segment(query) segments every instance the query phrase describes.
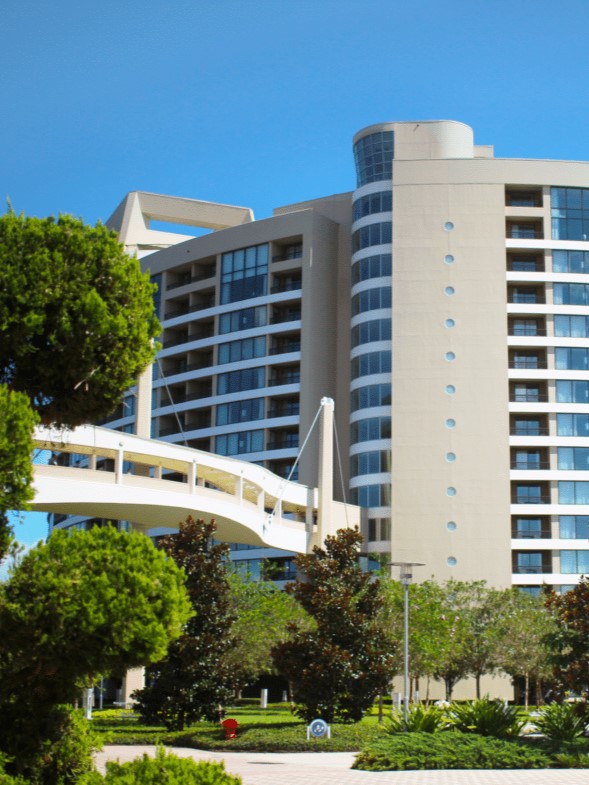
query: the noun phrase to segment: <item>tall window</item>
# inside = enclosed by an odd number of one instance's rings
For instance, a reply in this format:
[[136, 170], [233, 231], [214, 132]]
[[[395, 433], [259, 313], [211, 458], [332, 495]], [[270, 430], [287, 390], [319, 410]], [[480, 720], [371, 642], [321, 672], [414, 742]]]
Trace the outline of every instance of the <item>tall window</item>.
[[225, 343], [218, 346], [218, 364], [222, 364], [241, 361], [265, 356], [266, 352], [266, 339], [264, 335], [259, 337], [243, 339]]
[[353, 205], [353, 222], [368, 215], [392, 211], [392, 192], [388, 189], [387, 191], [379, 192], [363, 196], [356, 200]]
[[257, 368], [246, 369], [220, 374], [217, 376], [217, 394], [220, 395], [239, 392], [246, 390], [263, 388], [265, 385], [265, 370], [262, 366]]
[[372, 246], [387, 244], [392, 243], [392, 224], [389, 220], [388, 222], [369, 224], [353, 232], [352, 237], [352, 252], [354, 253], [362, 249]]
[[355, 262], [352, 268], [352, 285], [362, 281], [374, 278], [387, 277], [391, 276], [392, 272], [392, 254], [380, 254], [372, 256], [365, 257]]
[[260, 296], [267, 293], [268, 244], [250, 247], [223, 254], [221, 272], [221, 303], [225, 304]]
[[563, 188], [557, 187], [551, 189], [552, 229], [552, 238], [556, 240], [589, 240], [589, 189], [575, 188]]
[[589, 381], [559, 380], [556, 383], [556, 400], [560, 403], [589, 403]]
[[351, 394], [351, 410], [355, 411], [360, 409], [391, 405], [391, 384], [386, 383], [384, 384], [369, 385], [354, 390]]
[[267, 306], [256, 306], [226, 313], [220, 315], [219, 320], [219, 333], [224, 334], [241, 331], [267, 325]]
[[566, 574], [587, 574], [589, 571], [589, 551], [579, 550], [561, 550], [560, 557], [561, 573]]
[[217, 406], [216, 415], [216, 424], [219, 426], [263, 419], [264, 417], [264, 398], [256, 398], [258, 399], [240, 400], [225, 404], [221, 404]]
[[560, 347], [555, 349], [556, 370], [589, 370], [589, 350], [584, 348], [568, 348]]
[[354, 145], [354, 154], [357, 178], [357, 188], [368, 183], [392, 179], [392, 162], [394, 155], [394, 138], [393, 131], [383, 131], [364, 136]]
[[554, 250], [552, 253], [553, 272], [576, 273], [589, 273], [589, 252], [583, 251], [574, 251]]
[[258, 430], [254, 431], [244, 431], [238, 433], [216, 436], [216, 453], [220, 455], [231, 456], [263, 451], [264, 447], [264, 430]]
[[578, 516], [569, 515], [571, 516], [560, 516], [559, 523], [559, 533], [561, 539], [589, 539], [589, 516], [582, 515]]

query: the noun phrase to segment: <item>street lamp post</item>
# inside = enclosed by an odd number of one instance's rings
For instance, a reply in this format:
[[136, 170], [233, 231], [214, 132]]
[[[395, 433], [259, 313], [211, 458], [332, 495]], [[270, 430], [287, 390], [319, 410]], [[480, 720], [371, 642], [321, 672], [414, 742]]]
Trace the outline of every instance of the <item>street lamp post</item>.
[[389, 566], [398, 566], [400, 569], [400, 581], [403, 586], [404, 592], [404, 682], [403, 705], [403, 713], [405, 730], [408, 731], [408, 713], [409, 691], [409, 586], [412, 581], [412, 568], [418, 566], [424, 566], [424, 563], [408, 562], [391, 562]]

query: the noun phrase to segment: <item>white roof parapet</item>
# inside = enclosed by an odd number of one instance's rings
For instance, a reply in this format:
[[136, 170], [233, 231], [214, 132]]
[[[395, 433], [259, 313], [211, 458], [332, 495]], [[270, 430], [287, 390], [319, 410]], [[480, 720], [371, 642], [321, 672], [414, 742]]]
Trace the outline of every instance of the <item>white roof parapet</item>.
[[163, 221], [169, 223], [215, 230], [229, 228], [254, 221], [253, 211], [249, 208], [198, 200], [139, 191], [131, 191], [126, 196], [106, 222], [107, 226], [117, 231], [121, 242], [130, 250], [152, 249], [166, 247], [191, 239], [191, 235], [177, 234], [172, 232], [153, 230], [149, 227], [151, 220]]

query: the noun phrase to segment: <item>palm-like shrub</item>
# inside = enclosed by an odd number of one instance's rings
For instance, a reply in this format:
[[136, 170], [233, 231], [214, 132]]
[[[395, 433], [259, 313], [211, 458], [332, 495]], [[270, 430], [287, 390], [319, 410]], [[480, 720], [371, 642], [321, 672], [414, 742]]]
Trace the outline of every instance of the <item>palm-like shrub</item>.
[[480, 735], [501, 738], [511, 738], [519, 736], [528, 719], [526, 714], [518, 707], [507, 705], [499, 701], [492, 701], [487, 698], [483, 698], [465, 703], [452, 705], [448, 712], [448, 718], [454, 727], [465, 733], [476, 733]]
[[545, 706], [541, 709], [538, 716], [534, 718], [534, 725], [538, 731], [551, 741], [566, 742], [571, 742], [584, 735], [588, 720], [586, 705], [581, 703], [577, 704], [566, 703], [560, 704], [554, 703]]
[[405, 728], [404, 714], [403, 709], [393, 709], [391, 713], [391, 717], [386, 730], [391, 733], [399, 733], [407, 730], [411, 732], [415, 732], [434, 733], [448, 728], [449, 724], [445, 711], [442, 707], [434, 705], [426, 706], [418, 703], [410, 705], [407, 716], [407, 728]]

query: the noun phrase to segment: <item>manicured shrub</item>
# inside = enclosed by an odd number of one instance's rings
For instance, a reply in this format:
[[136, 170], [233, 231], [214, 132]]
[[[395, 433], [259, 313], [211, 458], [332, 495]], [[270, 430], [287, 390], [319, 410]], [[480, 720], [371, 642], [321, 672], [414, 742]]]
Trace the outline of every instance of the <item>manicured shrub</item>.
[[403, 709], [392, 709], [390, 721], [385, 728], [392, 733], [399, 733], [403, 731], [432, 733], [447, 729], [449, 725], [445, 711], [441, 706], [431, 705], [426, 707], [421, 704], [411, 704], [407, 714], [407, 730], [405, 727], [404, 714]]
[[584, 735], [589, 718], [587, 714], [586, 704], [582, 703], [575, 704], [567, 703], [560, 704], [554, 703], [543, 707], [533, 721], [534, 725], [538, 731], [551, 741], [560, 742], [570, 742]]
[[410, 733], [386, 736], [375, 742], [358, 754], [352, 768], [370, 771], [444, 769], [526, 769], [549, 768], [551, 764], [551, 758], [542, 752], [523, 746], [517, 742], [450, 731], [446, 733], [433, 734], [425, 733]]
[[448, 711], [448, 717], [453, 726], [458, 730], [464, 733], [474, 733], [485, 736], [492, 736], [498, 738], [511, 738], [519, 736], [528, 719], [526, 714], [517, 706], [510, 706], [498, 701], [492, 701], [487, 698], [483, 698], [461, 704], [453, 704]]
[[195, 761], [189, 758], [180, 758], [173, 754], [166, 752], [162, 746], [157, 751], [155, 759], [146, 755], [136, 760], [123, 764], [108, 762], [105, 776], [95, 772], [81, 779], [79, 785], [135, 785], [139, 783], [143, 785], [241, 785], [242, 778], [226, 773], [223, 762]]

